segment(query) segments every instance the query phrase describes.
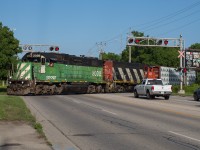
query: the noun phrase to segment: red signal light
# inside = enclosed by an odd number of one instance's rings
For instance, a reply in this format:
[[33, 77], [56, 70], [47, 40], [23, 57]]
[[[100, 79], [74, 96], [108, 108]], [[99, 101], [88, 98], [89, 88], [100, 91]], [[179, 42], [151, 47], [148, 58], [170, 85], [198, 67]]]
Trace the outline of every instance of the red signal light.
[[183, 68], [182, 72], [185, 73], [187, 72], [187, 68]]
[[140, 39], [135, 39], [135, 43], [138, 44], [140, 43]]
[[164, 44], [167, 45], [168, 44], [168, 40], [164, 40]]
[[59, 51], [59, 47], [55, 47], [55, 51]]

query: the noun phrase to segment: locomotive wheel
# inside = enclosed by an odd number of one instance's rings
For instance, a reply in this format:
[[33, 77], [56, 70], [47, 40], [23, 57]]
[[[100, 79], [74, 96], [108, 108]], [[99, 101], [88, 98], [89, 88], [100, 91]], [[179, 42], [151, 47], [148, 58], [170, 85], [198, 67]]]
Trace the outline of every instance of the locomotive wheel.
[[98, 93], [102, 93], [102, 86], [100, 85], [96, 87], [96, 92]]
[[96, 87], [93, 85], [89, 85], [88, 88], [87, 93], [91, 94], [89, 93], [95, 93], [96, 91]]

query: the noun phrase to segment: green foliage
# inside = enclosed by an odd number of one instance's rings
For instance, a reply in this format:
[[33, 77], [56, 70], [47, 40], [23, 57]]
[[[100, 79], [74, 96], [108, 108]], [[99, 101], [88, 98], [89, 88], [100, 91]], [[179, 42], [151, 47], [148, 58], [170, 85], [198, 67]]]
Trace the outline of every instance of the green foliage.
[[[198, 84], [194, 84], [187, 86], [183, 86], [183, 90], [185, 90], [185, 94], [188, 95], [193, 95], [193, 93], [196, 89], [200, 87], [200, 85]], [[177, 94], [180, 89], [180, 85], [173, 85], [172, 88], [173, 93], [176, 94]]]
[[19, 42], [14, 36], [13, 31], [12, 31], [7, 27], [2, 25], [1, 21], [0, 23], [0, 79], [6, 79], [8, 74], [8, 70], [11, 68], [12, 64], [16, 64], [17, 60], [17, 54], [21, 52], [21, 49], [19, 47]]
[[[132, 54], [131, 55], [131, 61], [133, 62], [142, 63], [150, 65], [156, 65], [172, 67], [178, 67], [179, 63], [178, 54], [178, 50], [175, 48], [157, 47], [133, 47], [135, 46], [131, 47]], [[124, 61], [128, 61], [128, 56], [129, 52], [128, 47], [122, 52], [122, 60]]]
[[36, 122], [33, 124], [33, 125], [37, 132], [41, 134], [44, 134], [42, 125], [40, 123]]
[[200, 87], [200, 85], [198, 84], [193, 84], [189, 86], [183, 86], [183, 90], [184, 89], [186, 94], [192, 95], [195, 90]]
[[200, 49], [200, 43], [196, 43], [194, 44], [193, 44], [189, 47], [192, 49]]
[[103, 53], [102, 58], [104, 60], [111, 60], [120, 61], [121, 60], [121, 56], [120, 55], [108, 52], [109, 53]]

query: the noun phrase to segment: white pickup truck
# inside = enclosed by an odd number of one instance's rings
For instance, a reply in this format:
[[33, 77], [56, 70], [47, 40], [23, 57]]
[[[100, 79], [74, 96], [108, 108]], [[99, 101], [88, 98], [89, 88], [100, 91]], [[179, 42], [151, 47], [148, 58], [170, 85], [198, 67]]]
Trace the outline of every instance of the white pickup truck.
[[165, 100], [168, 100], [172, 92], [172, 85], [163, 85], [163, 83], [161, 79], [144, 79], [141, 83], [141, 84], [136, 85], [134, 88], [134, 97], [137, 98], [141, 95], [146, 96], [147, 96], [148, 99], [154, 99], [156, 95], [157, 97], [161, 96], [165, 98]]

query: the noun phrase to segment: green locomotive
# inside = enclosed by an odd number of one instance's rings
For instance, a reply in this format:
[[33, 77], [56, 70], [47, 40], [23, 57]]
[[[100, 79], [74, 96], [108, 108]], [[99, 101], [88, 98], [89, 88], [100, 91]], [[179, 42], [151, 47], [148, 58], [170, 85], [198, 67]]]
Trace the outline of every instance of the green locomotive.
[[97, 58], [91, 57], [80, 56], [80, 57], [72, 55], [49, 52], [30, 52], [25, 54], [22, 58], [20, 62], [18, 62], [16, 71], [12, 75], [9, 79], [8, 84], [7, 90], [7, 94], [12, 95], [23, 95], [32, 94], [36, 95], [45, 94], [59, 94], [72, 92], [79, 93], [92, 93], [115, 92], [120, 92], [131, 91], [136, 83], [143, 79], [144, 73], [143, 71], [144, 65], [140, 64], [135, 64], [115, 62], [109, 60], [107, 61], [98, 60]]

